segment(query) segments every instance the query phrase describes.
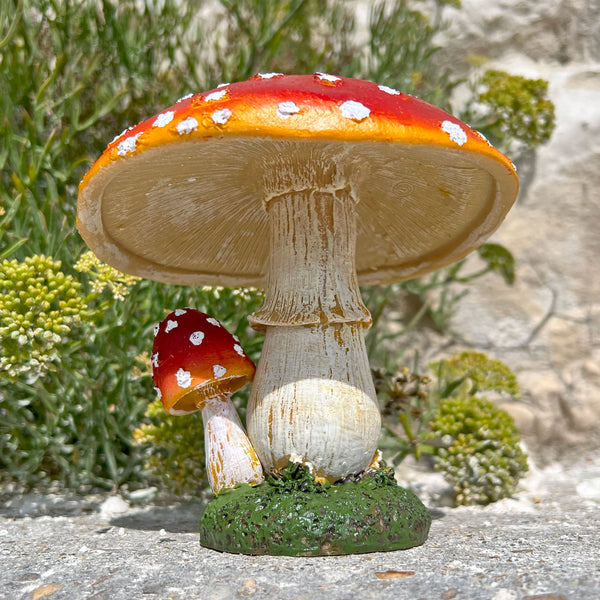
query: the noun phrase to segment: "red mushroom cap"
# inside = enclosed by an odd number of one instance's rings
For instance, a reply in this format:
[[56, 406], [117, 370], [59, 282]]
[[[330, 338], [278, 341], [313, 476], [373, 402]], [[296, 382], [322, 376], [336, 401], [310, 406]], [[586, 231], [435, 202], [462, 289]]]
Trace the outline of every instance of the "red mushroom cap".
[[157, 391], [166, 411], [173, 415], [189, 414], [202, 408], [204, 400], [218, 395], [234, 393], [254, 378], [255, 365], [247, 356], [236, 338], [226, 330], [218, 320], [192, 308], [174, 310], [155, 329], [155, 336], [152, 353], [153, 377]]
[[103, 154], [84, 177], [81, 186], [82, 191], [99, 170], [106, 166], [154, 148], [187, 140], [227, 136], [265, 136], [282, 139], [295, 138], [352, 141], [382, 141], [421, 145], [431, 144], [472, 151], [492, 156], [512, 171], [510, 161], [488, 143], [484, 137], [450, 114], [414, 96], [368, 81], [319, 73], [308, 75], [259, 74], [245, 81], [223, 85], [213, 90], [184, 97], [172, 106], [124, 131], [111, 142]]
[[[335, 180], [335, 186], [350, 189], [357, 202], [356, 269], [360, 284], [386, 283], [417, 277], [461, 259], [484, 242], [500, 224], [516, 198], [519, 182], [512, 162], [478, 133], [454, 116], [415, 97], [376, 83], [326, 74], [288, 75], [269, 73], [190, 96], [118, 135], [85, 175], [79, 187], [78, 228], [86, 243], [102, 260], [124, 272], [164, 282], [190, 285], [265, 286], [269, 251], [268, 220], [264, 204], [283, 171], [318, 173], [325, 183]], [[307, 183], [298, 181], [299, 190]]]

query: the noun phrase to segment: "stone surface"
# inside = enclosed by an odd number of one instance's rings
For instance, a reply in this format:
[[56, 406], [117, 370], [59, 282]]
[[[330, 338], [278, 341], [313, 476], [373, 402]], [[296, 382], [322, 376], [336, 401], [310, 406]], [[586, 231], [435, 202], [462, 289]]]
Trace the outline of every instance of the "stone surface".
[[[486, 507], [440, 508], [429, 502], [433, 518], [430, 536], [425, 545], [405, 551], [313, 558], [231, 555], [202, 548], [198, 541], [198, 523], [203, 507], [201, 503], [135, 506], [130, 504], [126, 512], [109, 516], [99, 510], [106, 497], [25, 496], [12, 495], [0, 497], [0, 600], [28, 600], [45, 598], [53, 600], [127, 600], [134, 599], [187, 600], [226, 600], [245, 597], [260, 600], [350, 600], [402, 598], [420, 599], [519, 600], [526, 598], [589, 600], [600, 597], [600, 574], [598, 570], [600, 513], [600, 454], [595, 453], [573, 464], [554, 464], [538, 470], [534, 465], [515, 496]], [[407, 463], [402, 474], [414, 484], [414, 489], [434, 492], [441, 487], [427, 474]]]
[[469, 54], [476, 54], [494, 59], [503, 58], [510, 51], [525, 55], [536, 61], [563, 64], [576, 61], [600, 61], [600, 4], [595, 0], [546, 0], [542, 2], [534, 0], [500, 0], [496, 2], [482, 2], [478, 0], [462, 0], [460, 9], [448, 8], [444, 15], [452, 24], [445, 47], [449, 55], [465, 61]]
[[[444, 13], [451, 27], [441, 41], [445, 51], [438, 56], [457, 73], [466, 73], [475, 54], [490, 61], [484, 65], [533, 78], [543, 78], [549, 82], [549, 95], [556, 108], [556, 128], [549, 142], [534, 152], [514, 158], [521, 176], [521, 190], [516, 204], [491, 241], [505, 245], [516, 257], [516, 282], [509, 288], [499, 277], [487, 276], [472, 284], [449, 325], [456, 337], [426, 335], [424, 340], [412, 339], [424, 359], [443, 356], [469, 346], [507, 363], [516, 372], [524, 390], [524, 404], [508, 406], [532, 449], [548, 460], [582, 447], [600, 447], [600, 392], [600, 228], [600, 4], [595, 0], [504, 0], [497, 2], [463, 0], [461, 10], [447, 7]], [[478, 268], [477, 258], [471, 257], [469, 267]]]

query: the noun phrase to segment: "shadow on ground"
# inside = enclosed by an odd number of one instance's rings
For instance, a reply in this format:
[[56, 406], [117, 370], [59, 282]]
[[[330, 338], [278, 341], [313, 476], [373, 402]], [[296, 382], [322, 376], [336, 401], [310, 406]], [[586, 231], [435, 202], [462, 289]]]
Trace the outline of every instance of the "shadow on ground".
[[122, 515], [115, 515], [110, 521], [111, 526], [137, 530], [154, 531], [164, 530], [171, 533], [197, 533], [199, 521], [205, 507], [205, 503], [197, 502], [190, 502], [169, 506], [155, 506]]

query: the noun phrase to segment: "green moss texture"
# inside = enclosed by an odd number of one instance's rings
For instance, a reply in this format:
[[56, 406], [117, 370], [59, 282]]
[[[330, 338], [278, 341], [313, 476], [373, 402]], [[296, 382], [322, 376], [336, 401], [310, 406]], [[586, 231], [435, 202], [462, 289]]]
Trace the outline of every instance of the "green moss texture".
[[254, 555], [320, 556], [397, 550], [422, 545], [428, 536], [431, 520], [428, 510], [413, 493], [397, 485], [390, 470], [383, 469], [367, 475], [361, 480], [332, 485], [316, 483], [304, 468], [297, 465], [289, 465], [280, 479], [270, 478], [258, 487], [243, 485], [215, 497], [208, 505], [200, 520], [200, 542], [203, 546], [221, 551]]

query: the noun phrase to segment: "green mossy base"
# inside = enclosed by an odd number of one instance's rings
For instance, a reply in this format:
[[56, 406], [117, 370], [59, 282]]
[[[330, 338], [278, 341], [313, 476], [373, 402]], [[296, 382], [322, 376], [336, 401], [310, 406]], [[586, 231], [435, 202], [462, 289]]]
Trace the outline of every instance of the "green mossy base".
[[220, 551], [253, 555], [319, 556], [398, 550], [421, 545], [426, 539], [430, 528], [431, 518], [426, 508], [413, 493], [397, 485], [391, 470], [384, 468], [367, 475], [359, 481], [330, 485], [321, 485], [315, 481], [305, 468], [298, 465], [288, 465], [281, 479], [270, 478], [259, 486], [242, 485], [217, 496], [209, 503], [200, 520], [200, 545]]

